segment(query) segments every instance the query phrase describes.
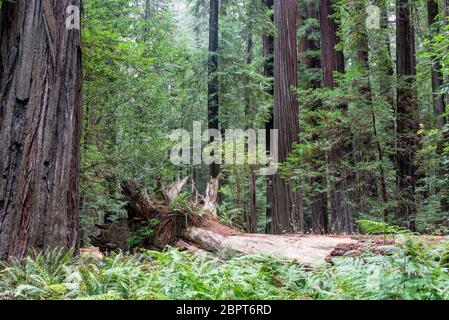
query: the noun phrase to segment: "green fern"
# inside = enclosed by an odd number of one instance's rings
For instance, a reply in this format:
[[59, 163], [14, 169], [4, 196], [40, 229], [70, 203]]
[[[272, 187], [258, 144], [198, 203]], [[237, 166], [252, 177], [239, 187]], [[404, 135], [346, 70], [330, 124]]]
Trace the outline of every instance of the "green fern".
[[123, 299], [139, 300], [156, 299], [237, 299], [246, 300], [279, 299], [444, 299], [449, 299], [448, 242], [430, 245], [413, 237], [409, 237], [399, 250], [388, 256], [366, 255], [361, 258], [343, 257], [335, 260], [334, 264], [307, 270], [299, 264], [262, 255], [252, 256], [236, 256], [223, 260], [211, 254], [196, 254], [169, 249], [165, 252], [143, 251], [135, 255], [111, 254], [102, 259], [90, 258], [71, 258], [71, 253], [65, 253], [59, 250], [37, 254], [33, 253], [22, 263], [11, 261], [0, 265], [0, 299], [90, 299], [94, 300]]

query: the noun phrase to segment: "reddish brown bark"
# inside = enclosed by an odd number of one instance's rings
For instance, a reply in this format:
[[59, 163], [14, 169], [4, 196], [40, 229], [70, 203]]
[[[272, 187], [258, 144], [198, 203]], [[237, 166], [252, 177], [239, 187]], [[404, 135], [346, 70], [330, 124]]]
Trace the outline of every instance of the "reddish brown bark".
[[335, 86], [334, 71], [343, 73], [345, 68], [343, 52], [336, 49], [336, 46], [340, 41], [337, 34], [338, 28], [337, 24], [333, 17], [334, 11], [333, 6], [335, 1], [329, 0], [321, 0], [320, 5], [320, 16], [321, 38], [322, 61], [323, 75], [323, 86], [327, 88], [333, 89]]
[[30, 248], [43, 249], [58, 247], [76, 249], [78, 244], [78, 181], [81, 121], [81, 64], [80, 31], [67, 29], [65, 23], [68, 16], [66, 9], [70, 4], [80, 6], [80, 1], [59, 0], [55, 1], [48, 0], [36, 1], [18, 0], [14, 2], [3, 2], [0, 17], [1, 24], [0, 103], [0, 198], [0, 259], [10, 256], [23, 258]]
[[[297, 8], [297, 4], [296, 0], [275, 0], [274, 3], [275, 12], [274, 16], [276, 28], [278, 33], [275, 39], [274, 48], [274, 128], [279, 130], [279, 149], [278, 154], [280, 163], [284, 162], [291, 151], [294, 143], [299, 140], [299, 124], [298, 115], [299, 107], [297, 98], [293, 90], [298, 86], [297, 47], [297, 32], [296, 28]], [[301, 230], [301, 207], [298, 194], [293, 191], [285, 179], [278, 174], [273, 177], [272, 202], [272, 230], [275, 233], [290, 232]]]

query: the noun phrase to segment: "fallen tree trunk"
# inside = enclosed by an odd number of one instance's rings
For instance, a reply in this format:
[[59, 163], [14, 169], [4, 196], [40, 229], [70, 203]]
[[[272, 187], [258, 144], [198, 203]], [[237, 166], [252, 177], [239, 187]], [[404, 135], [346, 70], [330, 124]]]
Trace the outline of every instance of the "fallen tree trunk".
[[346, 236], [294, 235], [282, 235], [252, 234], [233, 232], [230, 230], [222, 231], [227, 228], [222, 226], [217, 230], [217, 222], [213, 223], [209, 220], [203, 227], [189, 227], [183, 237], [205, 250], [214, 252], [228, 250], [244, 254], [263, 254], [284, 259], [295, 261], [308, 266], [314, 266], [326, 262], [336, 248], [347, 245], [356, 245], [359, 241]]
[[124, 219], [102, 226], [97, 226], [100, 232], [95, 236], [91, 237], [92, 244], [98, 247], [102, 252], [115, 251], [131, 251], [141, 247], [159, 250], [163, 250], [168, 246], [175, 246], [183, 250], [217, 252], [230, 251], [243, 254], [264, 254], [283, 259], [295, 261], [308, 266], [312, 266], [327, 262], [332, 262], [332, 257], [366, 251], [365, 239], [355, 239], [349, 236], [295, 235], [281, 235], [249, 234], [240, 232], [219, 223], [218, 219], [215, 214], [216, 198], [218, 183], [213, 179], [208, 187], [207, 197], [193, 195], [187, 209], [172, 205], [188, 180], [182, 179], [161, 192], [160, 197], [151, 198], [144, 189], [140, 188], [134, 183], [125, 181], [122, 185], [123, 193], [128, 201], [128, 218]]

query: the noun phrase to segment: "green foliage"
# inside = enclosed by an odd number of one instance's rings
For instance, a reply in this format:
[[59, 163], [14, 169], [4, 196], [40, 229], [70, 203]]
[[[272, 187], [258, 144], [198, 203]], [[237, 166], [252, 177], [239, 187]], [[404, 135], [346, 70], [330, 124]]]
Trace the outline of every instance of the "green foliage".
[[153, 237], [154, 237], [154, 232], [156, 227], [160, 226], [160, 221], [156, 219], [150, 219], [145, 227], [141, 229], [137, 232], [133, 234], [133, 236], [128, 239], [128, 243], [131, 248], [142, 246], [144, 245], [145, 241]]
[[365, 220], [360, 220], [356, 222], [359, 224], [361, 232], [371, 235], [393, 235], [406, 234], [410, 234], [410, 231], [406, 229], [395, 226], [388, 225], [387, 223], [375, 221]]
[[444, 207], [444, 203], [449, 203], [449, 194], [447, 186], [449, 185], [449, 159], [448, 152], [444, 150], [448, 142], [445, 142], [444, 136], [449, 131], [442, 131], [435, 129], [425, 130], [423, 127], [419, 132], [422, 138], [421, 148], [417, 154], [417, 164], [421, 175], [420, 184], [417, 189], [417, 193], [421, 203], [420, 210], [417, 216], [417, 225], [420, 231], [430, 233], [440, 233], [447, 234], [449, 226], [449, 212]]
[[170, 249], [166, 253], [147, 251], [131, 256], [112, 254], [101, 260], [90, 257], [70, 259], [71, 254], [60, 251], [48, 252], [28, 257], [23, 263], [11, 262], [2, 264], [0, 268], [0, 297], [7, 299], [93, 299], [98, 300], [121, 299], [214, 299], [239, 299], [248, 300], [271, 299], [417, 299], [449, 300], [448, 242], [430, 245], [422, 241], [410, 238], [389, 256], [381, 256], [369, 254], [356, 258], [345, 257], [336, 259], [333, 265], [327, 265], [311, 269], [306, 269], [294, 262], [289, 262], [266, 256], [253, 256], [231, 257], [225, 261], [207, 254], [193, 254]]
[[62, 249], [40, 253], [33, 252], [22, 262], [14, 260], [9, 263], [0, 262], [0, 289], [1, 287], [0, 297], [8, 298], [13, 297], [19, 299], [62, 299], [73, 286], [73, 277], [67, 277], [68, 274], [74, 275], [75, 270], [71, 264], [77, 261], [71, 259], [73, 253]]
[[[302, 0], [298, 28], [298, 43], [313, 48], [299, 51], [299, 87], [295, 88], [299, 101], [300, 139], [281, 168], [282, 175], [300, 192], [304, 207], [301, 213], [305, 232], [310, 232], [313, 226], [313, 209], [319, 201], [328, 218], [328, 232], [356, 232], [354, 222], [358, 220], [384, 220], [389, 224], [401, 224], [398, 210], [405, 200], [418, 209], [410, 216], [419, 232], [447, 234], [449, 227], [449, 191], [449, 146], [447, 142], [448, 129], [436, 130], [432, 103], [431, 64], [438, 61], [444, 80], [449, 76], [447, 27], [442, 20], [432, 26], [427, 26], [426, 5], [423, 1], [415, 2], [413, 16], [419, 31], [416, 36], [417, 65], [416, 90], [421, 130], [416, 132], [415, 159], [418, 181], [414, 187], [414, 198], [411, 202], [406, 191], [399, 192], [394, 157], [400, 150], [396, 125], [396, 86], [402, 81], [395, 75], [395, 62], [393, 58], [394, 24], [387, 22], [395, 13], [395, 1], [374, 1], [381, 10], [381, 29], [366, 30], [366, 1], [339, 0], [334, 3], [340, 41], [338, 49], [343, 51], [346, 63], [344, 75], [335, 73], [336, 84], [333, 89], [323, 88], [320, 43], [319, 18], [305, 16], [312, 7], [318, 12], [316, 1]], [[111, 220], [125, 216], [119, 185], [123, 179], [131, 179], [153, 191], [158, 177], [168, 184], [176, 176], [194, 176], [197, 187], [203, 195], [209, 176], [208, 165], [197, 165], [179, 168], [171, 164], [168, 155], [173, 144], [166, 136], [172, 129], [183, 128], [191, 132], [193, 121], [201, 121], [205, 130], [207, 121], [208, 43], [209, 2], [200, 0], [150, 2], [150, 10], [145, 12], [144, 1], [115, 0], [111, 1], [86, 0], [84, 6], [85, 16], [83, 21], [84, 119], [81, 166], [81, 223], [83, 244], [87, 244], [94, 223], [106, 215]], [[220, 128], [263, 128], [273, 106], [272, 81], [261, 72], [270, 58], [263, 55], [263, 35], [276, 35], [269, 10], [262, 1], [237, 0], [220, 2], [218, 63]], [[222, 223], [245, 231], [250, 209], [248, 202], [252, 167], [248, 165], [221, 165], [222, 175], [219, 213]], [[259, 231], [264, 231], [267, 223], [267, 179], [258, 175], [256, 183], [256, 196]], [[172, 208], [187, 214], [199, 212], [187, 200], [188, 196], [183, 193]], [[359, 59], [364, 50], [368, 51], [367, 65]], [[445, 82], [440, 92], [449, 93], [448, 86]]]
[[[177, 16], [170, 1], [150, 2], [150, 15], [145, 15], [145, 9], [142, 2], [119, 0], [108, 1], [86, 0], [84, 4], [85, 15], [83, 21], [83, 56], [84, 132], [82, 137], [81, 176], [81, 214], [82, 237], [84, 245], [88, 245], [88, 237], [92, 232], [92, 226], [105, 216], [110, 220], [126, 216], [120, 191], [120, 182], [129, 178], [153, 191], [159, 178], [169, 181], [177, 169], [170, 163], [167, 151], [174, 144], [167, 138], [171, 130], [183, 127], [189, 129], [192, 124], [192, 115], [206, 115], [204, 97], [207, 92], [204, 67], [205, 53], [190, 43], [191, 38]], [[197, 120], [202, 121], [207, 116], [200, 116]]]

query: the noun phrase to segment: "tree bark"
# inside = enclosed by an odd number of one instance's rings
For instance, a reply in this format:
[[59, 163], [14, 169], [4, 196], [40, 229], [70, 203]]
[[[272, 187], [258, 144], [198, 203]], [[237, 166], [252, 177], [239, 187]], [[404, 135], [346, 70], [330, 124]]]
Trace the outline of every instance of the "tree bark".
[[416, 174], [416, 167], [414, 163], [418, 142], [417, 132], [419, 128], [419, 112], [414, 89], [416, 72], [415, 44], [414, 33], [411, 16], [411, 6], [409, 0], [397, 0], [396, 7], [396, 30], [397, 52], [396, 56], [397, 62], [397, 75], [398, 79], [397, 90], [397, 110], [396, 114], [397, 128], [397, 140], [398, 147], [396, 154], [397, 188], [400, 193], [400, 206], [397, 213], [397, 220], [407, 227], [414, 229], [414, 225], [413, 216], [416, 210], [415, 195], [415, 187], [417, 179]]
[[[210, 3], [209, 32], [209, 49], [208, 72], [209, 77], [208, 82], [208, 128], [219, 130], [219, 82], [217, 73], [218, 71], [218, 61], [219, 27], [219, 0], [211, 0]], [[212, 178], [217, 178], [220, 173], [220, 165], [216, 163], [212, 163], [210, 167], [210, 173]], [[213, 142], [212, 136], [209, 142]]]
[[[275, 15], [274, 15], [275, 23], [278, 33], [275, 39], [274, 50], [274, 128], [279, 130], [279, 147], [278, 154], [280, 163], [284, 162], [289, 154], [292, 150], [293, 144], [299, 140], [299, 123], [298, 114], [299, 108], [298, 101], [294, 92], [293, 88], [298, 86], [297, 47], [297, 32], [296, 28], [297, 10], [297, 4], [296, 0], [274, 0]], [[272, 201], [272, 230], [274, 233], [293, 232], [301, 230], [301, 209], [300, 199], [297, 193], [293, 191], [286, 180], [277, 173], [273, 178]]]
[[321, 0], [320, 5], [320, 17], [321, 39], [322, 60], [323, 76], [323, 86], [327, 88], [334, 89], [335, 85], [334, 73], [335, 71], [343, 73], [345, 69], [343, 52], [336, 49], [336, 46], [340, 41], [337, 33], [338, 29], [337, 23], [332, 16], [334, 12], [333, 6], [334, 4], [333, 0]]
[[3, 2], [0, 15], [1, 29], [0, 98], [0, 175], [0, 260], [9, 257], [24, 258], [31, 247], [43, 250], [56, 247], [78, 250], [78, 193], [80, 142], [80, 134], [82, 125], [81, 92], [81, 63], [80, 30], [66, 28], [67, 5], [81, 6], [80, 0], [37, 1], [16, 0], [15, 2]]
[[331, 257], [335, 255], [334, 251], [339, 248], [352, 247], [357, 247], [360, 241], [346, 237], [339, 237], [308, 235], [304, 236], [296, 235], [272, 235], [250, 234], [238, 233], [231, 229], [222, 226], [219, 233], [214, 227], [207, 226], [191, 227], [186, 230], [184, 237], [188, 240], [204, 250], [212, 252], [222, 252], [225, 250], [229, 250], [243, 254], [248, 254], [252, 255], [259, 254], [275, 256], [292, 261], [296, 261], [308, 267], [317, 266], [329, 261]]

